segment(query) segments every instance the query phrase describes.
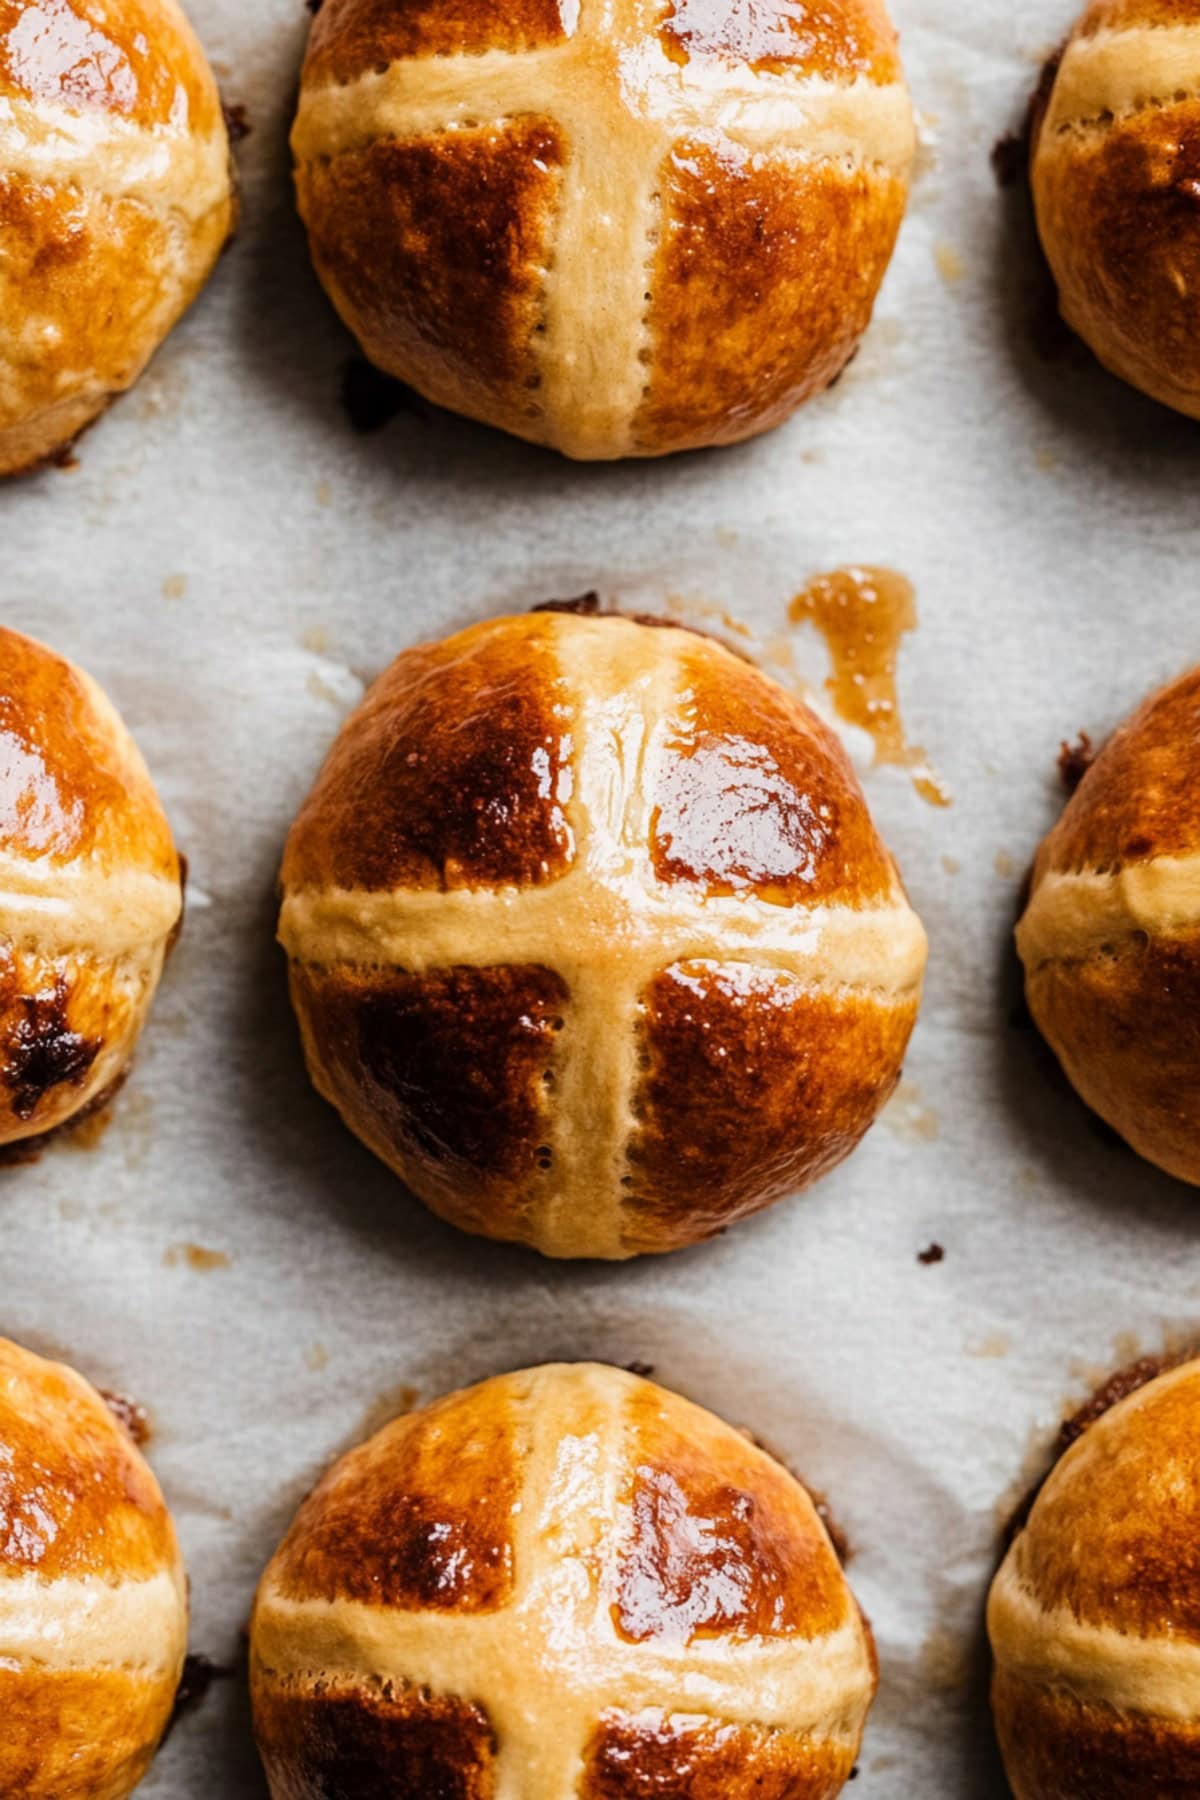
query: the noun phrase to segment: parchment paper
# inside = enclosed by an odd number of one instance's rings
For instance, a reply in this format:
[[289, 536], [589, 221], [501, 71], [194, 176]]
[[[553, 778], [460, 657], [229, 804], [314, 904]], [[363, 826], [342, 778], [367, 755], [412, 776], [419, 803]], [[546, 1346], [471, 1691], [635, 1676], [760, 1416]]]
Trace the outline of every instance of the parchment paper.
[[[840, 385], [786, 428], [743, 449], [644, 466], [581, 468], [446, 417], [403, 414], [374, 437], [350, 430], [338, 394], [348, 343], [312, 278], [291, 201], [285, 137], [308, 15], [301, 0], [191, 0], [228, 98], [249, 108], [243, 231], [206, 295], [135, 392], [80, 446], [79, 467], [3, 490], [0, 615], [80, 660], [108, 687], [144, 747], [192, 870], [188, 923], [112, 1125], [91, 1150], [59, 1145], [36, 1166], [0, 1173], [1, 1329], [147, 1404], [155, 1422], [150, 1452], [180, 1524], [192, 1574], [195, 1649], [236, 1665], [255, 1580], [303, 1491], [326, 1461], [411, 1398], [552, 1356], [650, 1362], [661, 1379], [763, 1435], [830, 1498], [856, 1550], [850, 1575], [878, 1633], [883, 1677], [854, 1791], [859, 1800], [979, 1800], [1004, 1793], [991, 1746], [979, 1629], [1001, 1516], [1090, 1377], [1200, 1317], [1196, 1198], [1103, 1138], [1018, 1022], [1009, 931], [1022, 871], [1059, 804], [1055, 754], [1082, 726], [1100, 738], [1149, 688], [1196, 659], [1199, 431], [1122, 388], [1085, 359], [1039, 357], [1032, 321], [1037, 277], [1018, 191], [1000, 192], [988, 162], [993, 141], [1018, 121], [1041, 60], [1071, 22], [1071, 0], [893, 0], [927, 140], [910, 214], [868, 345]], [[770, 640], [808, 575], [850, 561], [891, 565], [916, 582], [922, 623], [901, 657], [906, 721], [955, 794], [948, 812], [924, 805], [902, 771], [865, 771], [867, 791], [931, 935], [930, 981], [900, 1101], [850, 1162], [812, 1193], [696, 1252], [622, 1267], [562, 1267], [455, 1235], [409, 1199], [308, 1089], [273, 938], [275, 873], [286, 828], [343, 716], [400, 647], [499, 610], [590, 589], [645, 607], [723, 607]], [[156, 1800], [244, 1800], [261, 1793], [238, 1673], [180, 1724], [143, 1791]], [[818, 690], [827, 665], [819, 640], [797, 638], [799, 666]], [[198, 1269], [185, 1243], [228, 1260]], [[917, 1253], [936, 1240], [946, 1260], [923, 1267]]]

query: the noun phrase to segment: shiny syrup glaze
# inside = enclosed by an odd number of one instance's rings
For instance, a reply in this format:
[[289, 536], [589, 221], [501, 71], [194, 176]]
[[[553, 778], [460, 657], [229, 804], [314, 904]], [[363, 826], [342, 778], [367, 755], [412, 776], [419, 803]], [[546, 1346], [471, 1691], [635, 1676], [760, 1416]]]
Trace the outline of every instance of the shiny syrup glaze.
[[103, 869], [143, 867], [169, 879], [179, 876], [179, 859], [153, 788], [123, 732], [81, 671], [50, 649], [15, 632], [0, 627], [0, 851], [23, 859], [65, 863], [87, 855]]
[[85, 802], [81, 792], [72, 792], [60, 779], [29, 732], [29, 718], [20, 701], [11, 694], [0, 694], [0, 838], [20, 841], [28, 854], [68, 856], [77, 846], [84, 830]]
[[846, 80], [865, 73], [880, 81], [892, 78], [897, 70], [895, 35], [883, 7], [874, 0], [672, 0], [669, 15], [660, 32], [661, 43], [672, 60], [684, 66], [695, 57], [717, 56], [761, 70], [792, 68], [828, 78]]
[[[633, 1501], [634, 1549], [622, 1572], [618, 1613], [620, 1629], [632, 1641], [664, 1640], [687, 1644], [699, 1635], [727, 1633], [742, 1624], [752, 1604], [754, 1576], [741, 1538], [754, 1513], [753, 1496], [731, 1489], [715, 1489], [705, 1510], [688, 1503], [689, 1497], [671, 1470], [644, 1466], [638, 1469]], [[777, 1596], [767, 1620], [767, 1630], [779, 1627], [783, 1599]]]
[[836, 1629], [845, 1618], [848, 1602], [841, 1570], [803, 1490], [791, 1475], [728, 1427], [711, 1427], [683, 1406], [664, 1407], [653, 1388], [635, 1393], [628, 1415], [637, 1455], [625, 1493], [629, 1529], [617, 1569], [611, 1617], [627, 1641], [687, 1644], [704, 1637], [772, 1637]]
[[403, 59], [478, 54], [489, 49], [517, 54], [565, 42], [574, 35], [578, 21], [580, 0], [466, 0], [466, 4], [447, 4], [442, 0], [322, 0], [312, 28], [305, 66], [305, 78], [349, 83], [372, 70]]
[[221, 129], [219, 101], [214, 83], [185, 19], [156, 0], [0, 0], [0, 90], [82, 111], [105, 110], [145, 125], [206, 132]]
[[516, 886], [549, 882], [564, 874], [574, 858], [574, 842], [566, 811], [573, 793], [571, 716], [554, 652], [555, 621], [540, 618], [486, 625], [403, 653], [382, 675], [339, 735], [289, 838], [283, 873], [285, 887], [336, 886], [380, 891], [395, 887]]
[[38, 0], [33, 4], [5, 7], [0, 19], [0, 67], [18, 89], [45, 97], [88, 104], [103, 102], [120, 111], [133, 112], [138, 98], [138, 79], [123, 48], [68, 0]]
[[810, 623], [818, 629], [828, 646], [833, 669], [825, 684], [841, 720], [866, 732], [874, 742], [876, 763], [908, 768], [918, 794], [932, 806], [947, 807], [951, 799], [930, 764], [925, 749], [907, 742], [895, 680], [901, 637], [917, 628], [914, 586], [905, 577], [878, 567], [852, 566], [816, 576], [791, 602], [788, 616], [793, 623]]
[[128, 1436], [98, 1395], [64, 1372], [0, 1338], [0, 1570], [16, 1574], [37, 1570], [45, 1579], [87, 1574], [140, 1576], [154, 1573], [172, 1561], [175, 1547], [172, 1528], [154, 1479]]
[[711, 892], [758, 891], [763, 897], [786, 904], [789, 884], [811, 885], [833, 842], [834, 829], [816, 794], [793, 784], [765, 745], [745, 737], [729, 736], [701, 741], [689, 756], [676, 758], [654, 815], [655, 851], [664, 869], [694, 878], [702, 871]]
[[649, 1708], [637, 1714], [614, 1709], [604, 1715], [588, 1747], [581, 1793], [583, 1800], [829, 1800], [840, 1791], [854, 1761], [855, 1745], [841, 1741], [815, 1741], [759, 1726], [729, 1723]]
[[501, 1609], [511, 1598], [514, 1575], [512, 1528], [518, 1489], [515, 1419], [509, 1397], [481, 1405], [474, 1389], [397, 1420], [334, 1467], [301, 1508], [273, 1566], [283, 1590], [303, 1597], [342, 1598], [403, 1609], [475, 1614]]
[[713, 893], [753, 892], [774, 904], [810, 903], [852, 892], [859, 903], [891, 892], [894, 876], [890, 860], [879, 842], [854, 773], [836, 734], [748, 663], [717, 655], [702, 639], [683, 639], [678, 660], [680, 681], [669, 740], [653, 775], [650, 850], [659, 882], [701, 882]]

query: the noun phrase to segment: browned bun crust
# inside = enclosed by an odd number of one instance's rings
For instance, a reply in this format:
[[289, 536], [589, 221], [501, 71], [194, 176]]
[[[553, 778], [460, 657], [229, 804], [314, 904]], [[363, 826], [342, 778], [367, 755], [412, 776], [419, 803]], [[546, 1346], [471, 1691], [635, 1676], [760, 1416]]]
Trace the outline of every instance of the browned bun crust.
[[1200, 1517], [1200, 1364], [1191, 1358], [1123, 1373], [1085, 1414], [1084, 1425], [1045, 1483], [996, 1580], [988, 1608], [994, 1657], [993, 1710], [1008, 1775], [1017, 1800], [1144, 1800], [1145, 1795], [1190, 1795], [1200, 1783], [1200, 1577], [1195, 1550]]
[[1088, 769], [1036, 860], [1029, 903], [1017, 933], [1031, 1012], [1081, 1096], [1143, 1156], [1182, 1179], [1200, 1184], [1200, 792], [1200, 671], [1192, 671], [1151, 698], [1112, 738]]
[[282, 932], [311, 1075], [349, 1124], [435, 1211], [468, 1229], [563, 1255], [623, 1256], [695, 1242], [814, 1179], [852, 1150], [894, 1087], [916, 1014], [925, 942], [841, 745], [817, 718], [753, 667], [709, 639], [632, 622], [554, 612], [493, 621], [400, 656], [343, 730], [291, 832], [284, 861]]
[[26, 1800], [125, 1800], [145, 1773], [170, 1716], [186, 1647], [187, 1618], [184, 1574], [175, 1532], [156, 1481], [134, 1443], [95, 1390], [73, 1372], [0, 1339], [0, 1719], [0, 1792]]
[[0, 0], [0, 468], [0, 476], [24, 472], [56, 456], [138, 377], [156, 348], [199, 292], [232, 228], [235, 210], [228, 138], [214, 77], [176, 0], [61, 0], [33, 9], [22, 0]]
[[85, 673], [35, 641], [0, 628], [0, 1145], [43, 1135], [77, 1115], [120, 1081], [149, 1008], [182, 907], [181, 866], [162, 809], [140, 754], [109, 701]]
[[884, 0], [844, 0], [799, 14], [786, 0], [735, 8], [674, 0], [653, 21], [632, 1], [565, 11], [550, 0], [449, 5], [446, 0], [325, 0], [313, 24], [293, 142], [298, 196], [319, 274], [343, 318], [376, 364], [440, 404], [580, 458], [643, 456], [739, 440], [775, 425], [842, 371], [866, 328], [903, 216], [913, 144], [912, 115]]
[[316, 1800], [322, 1795], [450, 1793], [490, 1800], [500, 1780], [526, 1800], [648, 1800], [833, 1800], [852, 1770], [877, 1677], [873, 1643], [808, 1494], [776, 1461], [711, 1415], [640, 1379], [609, 1367], [549, 1366], [495, 1379], [398, 1421], [340, 1461], [307, 1499], [262, 1581], [251, 1626], [251, 1681], [255, 1730], [274, 1800]]
[[1091, 0], [1066, 47], [1036, 131], [1032, 164], [1033, 191], [1042, 243], [1058, 285], [1062, 314], [1108, 368], [1149, 395], [1193, 417], [1200, 417], [1200, 35], [1195, 9], [1185, 0]]

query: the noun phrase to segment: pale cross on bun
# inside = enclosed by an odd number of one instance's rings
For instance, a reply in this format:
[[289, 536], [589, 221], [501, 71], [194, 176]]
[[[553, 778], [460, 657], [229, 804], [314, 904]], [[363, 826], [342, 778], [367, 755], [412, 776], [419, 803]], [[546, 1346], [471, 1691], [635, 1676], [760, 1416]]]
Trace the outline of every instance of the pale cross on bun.
[[0, 628], [0, 1145], [37, 1136], [58, 1127], [110, 1091], [127, 1070], [182, 913], [182, 869], [165, 816], [142, 757], [111, 702], [84, 671], [28, 637]]
[[371, 361], [440, 404], [581, 459], [641, 456], [740, 440], [775, 425], [841, 373], [865, 330], [903, 218], [914, 143], [912, 112], [884, 0], [507, 0], [325, 0], [314, 21], [293, 140], [298, 195], [319, 276]]
[[792, 695], [710, 638], [618, 617], [547, 612], [495, 620], [400, 655], [344, 728], [291, 832], [283, 862], [281, 932], [312, 1079], [352, 1128], [433, 1210], [471, 1232], [531, 1244], [549, 1255], [618, 1258], [691, 1244], [821, 1176], [852, 1150], [894, 1088], [917, 1011], [927, 941], [837, 737]]
[[16, 1800], [125, 1800], [144, 1775], [171, 1715], [186, 1650], [187, 1608], [185, 1576], [175, 1531], [155, 1478], [128, 1434], [98, 1393], [76, 1373], [0, 1339], [0, 1793]]
[[0, 476], [25, 471], [61, 451], [120, 393], [135, 381], [160, 343], [200, 291], [233, 225], [234, 204], [229, 143], [216, 84], [198, 42], [175, 0], [0, 0]]
[[302, 1507], [260, 1586], [251, 1627], [251, 1681], [256, 1733], [275, 1800], [316, 1800], [317, 1795], [452, 1793], [476, 1800], [640, 1800], [649, 1794], [688, 1795], [690, 1800], [833, 1800], [853, 1768], [877, 1679], [873, 1642], [809, 1495], [784, 1468], [728, 1425], [658, 1386], [610, 1367], [553, 1365], [491, 1380], [397, 1421], [335, 1465]]

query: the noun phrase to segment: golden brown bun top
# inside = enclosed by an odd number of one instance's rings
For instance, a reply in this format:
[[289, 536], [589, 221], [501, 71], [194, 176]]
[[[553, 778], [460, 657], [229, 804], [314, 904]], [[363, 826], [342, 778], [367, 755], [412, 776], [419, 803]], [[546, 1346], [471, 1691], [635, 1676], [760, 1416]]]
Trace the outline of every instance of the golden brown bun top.
[[165, 817], [139, 751], [106, 697], [83, 671], [29, 638], [0, 627], [0, 854], [59, 866], [85, 859], [100, 872], [137, 869], [175, 879], [180, 865]]
[[[666, 55], [676, 62], [719, 58], [762, 70], [819, 75], [847, 81], [861, 75], [883, 84], [901, 77], [896, 35], [882, 0], [754, 0], [753, 4], [732, 5], [729, 0], [669, 0], [648, 26], [647, 39], [656, 37]], [[305, 72], [307, 78], [353, 81], [383, 61], [490, 50], [521, 51], [559, 43], [572, 36], [579, 0], [391, 0], [324, 0], [313, 26]], [[621, 0], [622, 7], [632, 9], [635, 0]]]
[[152, 1575], [174, 1566], [177, 1556], [174, 1530], [157, 1483], [146, 1462], [98, 1393], [73, 1370], [44, 1360], [0, 1338], [0, 1575], [36, 1574], [45, 1578], [94, 1576], [109, 1582]]
[[613, 1479], [611, 1516], [597, 1521], [592, 1568], [618, 1634], [629, 1642], [689, 1644], [703, 1638], [819, 1637], [857, 1616], [830, 1541], [805, 1490], [780, 1464], [713, 1415], [643, 1379], [595, 1365], [560, 1365], [494, 1378], [395, 1422], [339, 1462], [304, 1503], [271, 1568], [277, 1590], [298, 1599], [345, 1599], [411, 1611], [485, 1613], [502, 1609], [528, 1571], [517, 1568], [516, 1546], [535, 1423], [558, 1444], [556, 1487], [563, 1488], [563, 1458], [574, 1443], [581, 1470], [592, 1465], [597, 1446]]
[[1109, 29], [1127, 29], [1135, 27], [1186, 26], [1200, 23], [1200, 7], [1195, 0], [1090, 0], [1076, 28], [1076, 35], [1088, 37]]
[[654, 872], [661, 883], [692, 883], [708, 893], [755, 893], [785, 905], [830, 902], [861, 906], [897, 892], [895, 869], [875, 830], [849, 759], [835, 735], [816, 716], [763, 674], [708, 638], [619, 619], [544, 613], [494, 620], [400, 655], [341, 733], [293, 829], [282, 869], [285, 888], [457, 888], [539, 884], [554, 881], [583, 853], [574, 817], [573, 727], [587, 696], [587, 655], [598, 634], [623, 634], [631, 682], [646, 682], [648, 736], [661, 729], [657, 755], [641, 744], [612, 742], [605, 755], [643, 758], [642, 783]]
[[1200, 669], [1191, 671], [1153, 696], [1109, 739], [1082, 780], [1038, 856], [1037, 872], [1114, 869], [1164, 856], [1184, 856], [1200, 848]]
[[214, 129], [220, 116], [219, 98], [199, 44], [176, 0], [27, 0], [0, 0], [0, 95], [50, 101], [77, 110], [100, 108], [143, 126], [170, 125], [206, 133]]
[[1162, 1375], [1123, 1400], [1093, 1424], [1063, 1457], [1045, 1484], [1011, 1553], [1020, 1582], [1047, 1609], [1065, 1608], [1085, 1624], [1107, 1626], [1134, 1637], [1172, 1637], [1200, 1643], [1200, 1362], [1192, 1361]]

